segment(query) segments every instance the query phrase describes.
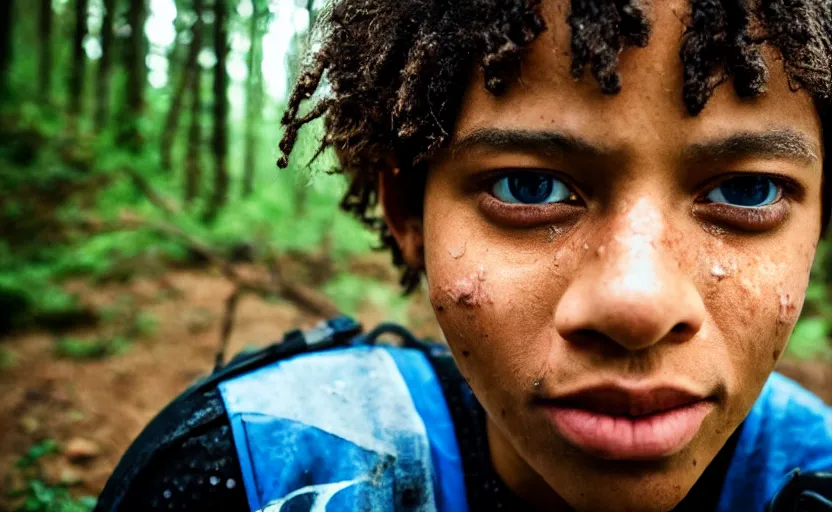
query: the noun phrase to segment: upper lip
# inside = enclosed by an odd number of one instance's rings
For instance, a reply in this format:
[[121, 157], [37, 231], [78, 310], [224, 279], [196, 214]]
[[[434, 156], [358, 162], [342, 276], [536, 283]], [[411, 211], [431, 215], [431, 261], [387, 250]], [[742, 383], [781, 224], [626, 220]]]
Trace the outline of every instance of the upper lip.
[[604, 384], [582, 389], [547, 401], [551, 405], [581, 409], [614, 416], [642, 416], [656, 413], [692, 404], [707, 399], [707, 395], [677, 387], [664, 385], [654, 386], [627, 386]]

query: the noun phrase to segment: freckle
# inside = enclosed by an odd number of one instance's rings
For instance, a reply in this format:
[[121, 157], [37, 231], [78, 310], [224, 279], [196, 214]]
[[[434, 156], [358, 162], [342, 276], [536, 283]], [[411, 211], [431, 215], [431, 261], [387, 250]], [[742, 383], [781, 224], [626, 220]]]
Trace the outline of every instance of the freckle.
[[506, 413], [507, 415], [505, 408], [502, 408], [501, 411], [501, 415], [502, 417], [506, 417]]
[[692, 464], [695, 468], [697, 464], [697, 460], [695, 459], [693, 459]]
[[462, 353], [463, 357], [467, 358], [468, 357], [470, 356], [470, 351], [466, 350], [463, 350]]
[[437, 304], [436, 309], [439, 312], [443, 312], [445, 309], [446, 308], [442, 305], [438, 305]]

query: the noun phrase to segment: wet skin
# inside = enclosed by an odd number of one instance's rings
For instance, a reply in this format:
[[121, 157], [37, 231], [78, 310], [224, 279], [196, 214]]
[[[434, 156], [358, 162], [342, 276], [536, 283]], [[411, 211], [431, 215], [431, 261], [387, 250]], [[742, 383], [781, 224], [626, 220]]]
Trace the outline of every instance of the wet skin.
[[[748, 412], [785, 347], [801, 309], [820, 231], [822, 165], [821, 124], [809, 95], [791, 91], [780, 62], [768, 51], [770, 76], [767, 94], [752, 100], [739, 99], [730, 85], [720, 87], [702, 114], [691, 118], [681, 101], [682, 71], [678, 53], [687, 1], [653, 2], [654, 29], [648, 48], [625, 50], [620, 59], [624, 87], [618, 95], [604, 96], [589, 75], [577, 82], [570, 77], [569, 30], [565, 22], [567, 1], [545, 2], [544, 11], [549, 27], [527, 55], [520, 81], [500, 98], [488, 94], [476, 76], [466, 96], [450, 149], [430, 166], [422, 218], [410, 217], [386, 199], [387, 219], [410, 265], [424, 267], [436, 316], [460, 368], [489, 415], [489, 440], [495, 469], [516, 493], [545, 510], [669, 510], [686, 494]], [[707, 397], [708, 412], [693, 438], [670, 452], [641, 461], [585, 449], [566, 437], [554, 424], [546, 401], [589, 386], [608, 384], [679, 387]], [[548, 204], [510, 204], [495, 195], [495, 182], [517, 170], [531, 170], [553, 176], [568, 187], [570, 199]], [[780, 199], [764, 207], [748, 208], [711, 201], [709, 194], [729, 177], [753, 174], [774, 178]]]

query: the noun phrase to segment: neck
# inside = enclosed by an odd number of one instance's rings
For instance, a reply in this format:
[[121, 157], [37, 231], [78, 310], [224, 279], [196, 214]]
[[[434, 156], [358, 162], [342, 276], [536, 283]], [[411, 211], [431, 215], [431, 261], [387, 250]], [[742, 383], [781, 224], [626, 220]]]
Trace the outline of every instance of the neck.
[[508, 439], [488, 415], [486, 428], [492, 463], [497, 474], [513, 493], [528, 503], [536, 510], [545, 510], [551, 512], [568, 512], [572, 510], [569, 506], [552, 488], [520, 455]]

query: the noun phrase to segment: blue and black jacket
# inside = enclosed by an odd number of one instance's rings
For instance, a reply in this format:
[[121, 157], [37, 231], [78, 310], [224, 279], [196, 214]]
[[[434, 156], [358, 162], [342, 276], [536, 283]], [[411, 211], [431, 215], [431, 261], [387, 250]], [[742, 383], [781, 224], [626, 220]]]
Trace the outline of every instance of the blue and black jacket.
[[[125, 454], [100, 497], [97, 511], [166, 510], [295, 512], [372, 510], [377, 511], [523, 511], [527, 506], [512, 493], [492, 470], [485, 430], [485, 414], [444, 346], [418, 340], [399, 326], [384, 325], [364, 335], [351, 319], [342, 318], [327, 322], [308, 332], [290, 331], [279, 344], [241, 357], [184, 393], [156, 417]], [[785, 377], [773, 374], [746, 420], [732, 436], [676, 511], [718, 512], [741, 511], [832, 511], [832, 454], [832, 410], [813, 395]], [[376, 346], [378, 336], [392, 333], [402, 340], [401, 346]]]

